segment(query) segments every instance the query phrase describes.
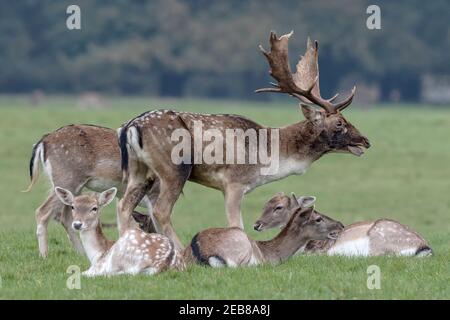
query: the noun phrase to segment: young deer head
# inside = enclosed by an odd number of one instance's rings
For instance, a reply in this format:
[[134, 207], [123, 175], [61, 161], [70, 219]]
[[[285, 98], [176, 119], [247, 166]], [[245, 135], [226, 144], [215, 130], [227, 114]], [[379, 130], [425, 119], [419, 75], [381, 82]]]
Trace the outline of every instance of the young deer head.
[[316, 198], [312, 196], [303, 196], [297, 199], [294, 193], [292, 193], [291, 197], [285, 196], [284, 193], [279, 193], [276, 195], [265, 204], [261, 217], [255, 222], [254, 227], [255, 231], [262, 231], [273, 228], [278, 227], [283, 228], [289, 220], [292, 208], [296, 206], [303, 208], [311, 207], [316, 202]]
[[65, 204], [71, 207], [73, 217], [72, 228], [79, 231], [96, 229], [99, 225], [100, 221], [100, 210], [111, 202], [115, 197], [117, 190], [116, 188], [109, 189], [99, 194], [91, 195], [82, 195], [74, 197], [72, 193], [64, 188], [56, 187], [55, 191], [60, 200]]
[[[356, 87], [353, 88], [351, 94], [341, 102], [337, 103], [333, 103], [338, 94], [329, 99], [321, 98], [319, 84], [318, 53], [318, 42], [313, 43], [308, 37], [306, 53], [297, 64], [296, 69], [296, 73], [292, 74], [288, 58], [288, 42], [293, 32], [282, 36], [279, 39], [274, 32], [271, 32], [270, 37], [271, 52], [266, 52], [261, 45], [260, 49], [267, 59], [269, 63], [271, 76], [277, 80], [277, 84], [272, 88], [264, 88], [256, 90], [256, 92], [269, 92], [286, 93], [300, 100], [302, 111], [305, 117], [310, 124], [311, 133], [320, 136], [316, 144], [316, 148], [326, 152], [348, 152], [358, 156], [363, 155], [363, 148], [370, 148], [369, 140], [365, 137], [350, 123], [342, 116], [341, 112], [351, 104], [356, 91]], [[309, 104], [312, 103], [322, 109], [317, 109]]]
[[294, 235], [295, 238], [298, 235], [309, 240], [313, 240], [336, 239], [344, 227], [342, 223], [327, 216], [319, 213], [314, 210], [314, 207], [301, 207], [298, 204], [291, 214], [292, 216], [283, 230], [284, 231]]

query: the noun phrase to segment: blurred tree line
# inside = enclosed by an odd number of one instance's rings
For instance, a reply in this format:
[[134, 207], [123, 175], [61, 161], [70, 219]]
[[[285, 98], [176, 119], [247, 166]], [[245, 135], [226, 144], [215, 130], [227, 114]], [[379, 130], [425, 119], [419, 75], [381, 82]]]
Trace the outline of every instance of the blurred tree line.
[[[304, 51], [307, 35], [320, 41], [321, 87], [326, 97], [338, 90], [349, 90], [354, 83], [376, 88], [379, 98], [384, 101], [392, 99], [393, 92], [406, 101], [415, 101], [420, 98], [423, 75], [450, 75], [450, 0], [436, 0], [426, 2], [415, 0], [402, 1], [320, 0], [301, 1], [239, 0], [220, 1], [202, 0], [126, 0], [104, 1], [28, 0], [4, 1], [0, 3], [0, 91], [19, 93], [39, 89], [51, 93], [72, 93], [91, 91], [126, 94], [148, 94], [166, 96], [197, 96], [251, 98], [270, 98], [253, 94], [253, 90], [271, 81], [265, 59], [257, 48], [258, 43], [267, 48], [269, 31], [274, 29], [280, 35], [293, 29], [295, 33], [290, 42], [291, 64]], [[366, 7], [371, 4], [378, 4], [381, 8], [382, 30], [369, 30], [366, 26]], [[81, 30], [68, 30], [66, 26], [66, 7], [75, 3], [81, 7]]]

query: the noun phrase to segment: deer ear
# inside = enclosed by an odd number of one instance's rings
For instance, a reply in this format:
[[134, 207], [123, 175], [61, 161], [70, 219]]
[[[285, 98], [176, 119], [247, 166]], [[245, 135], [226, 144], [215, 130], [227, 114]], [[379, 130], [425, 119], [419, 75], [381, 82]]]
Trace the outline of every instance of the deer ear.
[[98, 198], [98, 205], [103, 207], [107, 205], [114, 199], [117, 192], [117, 190], [114, 186], [113, 188], [107, 190], [101, 193]]
[[294, 205], [295, 206], [299, 206], [301, 205], [298, 201], [296, 196], [292, 191], [291, 196], [291, 200]]
[[73, 204], [74, 197], [72, 193], [68, 190], [60, 187], [55, 187], [55, 192], [58, 197], [65, 205], [72, 206]]
[[302, 104], [301, 103], [301, 107], [303, 114], [307, 120], [314, 123], [315, 124], [321, 124], [323, 121], [325, 116], [324, 115], [323, 111], [320, 110], [308, 105]]
[[314, 211], [313, 208], [309, 207], [310, 208], [302, 208], [300, 212], [300, 216], [304, 222], [310, 219]]
[[314, 205], [316, 201], [316, 197], [312, 196], [301, 196], [301, 197], [297, 199], [300, 206], [304, 208], [310, 207]]

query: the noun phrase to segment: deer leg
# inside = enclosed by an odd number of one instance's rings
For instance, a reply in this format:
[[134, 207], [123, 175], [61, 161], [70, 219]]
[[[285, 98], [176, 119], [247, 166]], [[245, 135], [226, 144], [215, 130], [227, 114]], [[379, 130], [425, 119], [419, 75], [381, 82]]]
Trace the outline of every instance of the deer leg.
[[178, 180], [170, 179], [160, 180], [160, 191], [154, 206], [154, 215], [160, 227], [162, 233], [167, 236], [173, 241], [175, 246], [178, 250], [182, 250], [183, 246], [176, 233], [173, 227], [171, 220], [171, 213], [174, 205], [182, 191], [184, 185], [186, 181], [186, 178], [181, 178], [181, 176]]
[[38, 241], [39, 251], [41, 257], [47, 257], [48, 253], [48, 233], [47, 229], [49, 220], [53, 217], [57, 216], [58, 212], [61, 212], [64, 208], [64, 206], [59, 200], [54, 192], [52, 192], [45, 202], [36, 210], [35, 215], [37, 226], [36, 233]]
[[119, 236], [121, 236], [125, 231], [131, 227], [132, 223], [132, 214], [134, 210], [141, 201], [146, 194], [149, 187], [150, 183], [149, 181], [143, 181], [134, 179], [130, 179], [128, 182], [125, 194], [123, 198], [119, 201], [117, 210], [118, 212], [118, 222]]
[[240, 186], [232, 185], [227, 187], [224, 193], [225, 199], [225, 206], [228, 222], [229, 227], [236, 227], [244, 229], [244, 226], [242, 218], [241, 209], [241, 203], [244, 196], [244, 189]]
[[155, 204], [158, 197], [160, 193], [160, 183], [159, 179], [156, 179], [147, 194], [147, 197], [145, 197], [145, 201], [148, 209], [149, 218], [146, 223], [145, 228], [149, 233], [154, 232], [159, 233], [161, 232], [161, 228], [155, 218], [153, 210]]
[[72, 214], [68, 206], [64, 206], [60, 222], [61, 222], [67, 233], [69, 239], [76, 250], [79, 254], [84, 255], [85, 253], [82, 243], [80, 239], [77, 234], [72, 227], [72, 225], [73, 219]]

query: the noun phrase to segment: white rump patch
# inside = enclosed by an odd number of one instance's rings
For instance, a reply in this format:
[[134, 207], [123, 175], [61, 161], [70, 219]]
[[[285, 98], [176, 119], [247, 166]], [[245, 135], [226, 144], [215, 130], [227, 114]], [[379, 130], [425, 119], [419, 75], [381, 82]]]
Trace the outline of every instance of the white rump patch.
[[[48, 158], [46, 161], [42, 161], [42, 162], [44, 165], [44, 171], [48, 177], [52, 185], [52, 189], [54, 189], [55, 186], [54, 185], [52, 175], [52, 167], [50, 162]], [[43, 153], [41, 153], [42, 155], [43, 158]]]
[[416, 254], [417, 250], [417, 248], [407, 248], [409, 249], [404, 249], [399, 252], [399, 255], [404, 256], [414, 256]]
[[343, 243], [334, 246], [329, 249], [327, 253], [328, 255], [332, 255], [355, 256], [370, 256], [370, 241], [368, 237], [363, 238], [358, 239], [351, 241], [347, 241]]
[[140, 149], [139, 142], [139, 134], [135, 126], [130, 126], [127, 132], [127, 137], [128, 143], [132, 146], [135, 151]]
[[219, 259], [215, 257], [210, 257], [208, 260], [208, 262], [211, 267], [218, 268], [223, 267], [225, 266], [223, 262]]

